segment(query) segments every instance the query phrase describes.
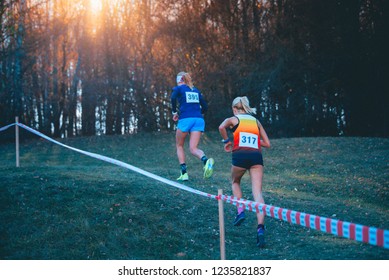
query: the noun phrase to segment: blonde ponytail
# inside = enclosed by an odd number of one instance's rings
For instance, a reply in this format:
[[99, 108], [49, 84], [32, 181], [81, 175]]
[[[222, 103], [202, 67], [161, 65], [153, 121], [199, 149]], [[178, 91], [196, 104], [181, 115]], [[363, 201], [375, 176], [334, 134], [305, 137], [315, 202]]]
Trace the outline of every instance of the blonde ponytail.
[[234, 99], [232, 103], [232, 107], [243, 110], [247, 113], [253, 115], [255, 115], [257, 111], [256, 108], [251, 108], [249, 102], [248, 98], [245, 96], [241, 97], [238, 97]]
[[192, 79], [189, 73], [185, 72], [181, 72], [177, 74], [177, 83], [182, 82], [183, 82], [192, 89], [194, 88], [194, 86], [192, 80]]

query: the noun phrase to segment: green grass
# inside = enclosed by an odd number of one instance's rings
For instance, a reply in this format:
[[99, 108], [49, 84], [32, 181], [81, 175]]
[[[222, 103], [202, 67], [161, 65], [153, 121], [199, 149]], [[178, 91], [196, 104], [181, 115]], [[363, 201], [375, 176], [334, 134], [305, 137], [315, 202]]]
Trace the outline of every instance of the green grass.
[[[159, 182], [117, 166], [85, 156], [40, 139], [33, 139], [21, 143], [20, 169], [15, 167], [15, 144], [1, 144], [0, 175], [0, 259], [135, 259], [139, 260], [160, 259], [167, 260], [220, 259], [219, 240], [218, 208], [215, 200], [193, 194]], [[375, 138], [295, 138], [291, 139], [272, 139], [272, 148], [264, 151], [265, 168], [264, 185], [265, 203], [307, 213], [389, 230], [389, 139]], [[249, 213], [246, 222], [238, 228], [231, 225], [235, 215], [235, 207], [225, 203], [226, 259], [389, 259], [389, 250], [335, 236], [270, 218], [266, 218], [267, 232], [267, 247], [260, 251], [255, 245], [255, 213]], [[121, 136], [111, 136], [65, 139], [60, 141], [71, 146], [117, 159], [172, 180], [178, 177], [179, 169], [175, 149], [174, 132]], [[224, 194], [231, 195], [230, 182], [230, 154], [224, 153], [218, 133], [212, 132], [204, 135], [199, 147], [216, 160], [214, 176], [208, 180], [202, 179], [202, 164], [187, 152], [187, 162], [190, 180], [186, 185], [211, 194], [217, 194], [217, 189], [223, 189]], [[252, 200], [248, 173], [242, 181], [244, 197]]]

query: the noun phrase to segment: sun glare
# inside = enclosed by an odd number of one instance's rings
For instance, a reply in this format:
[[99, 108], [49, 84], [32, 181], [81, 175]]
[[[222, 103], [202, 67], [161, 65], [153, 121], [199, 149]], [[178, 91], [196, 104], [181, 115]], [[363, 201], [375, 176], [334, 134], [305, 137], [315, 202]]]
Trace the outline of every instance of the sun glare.
[[102, 8], [102, 0], [89, 0], [90, 8], [92, 13], [96, 14], [100, 12]]

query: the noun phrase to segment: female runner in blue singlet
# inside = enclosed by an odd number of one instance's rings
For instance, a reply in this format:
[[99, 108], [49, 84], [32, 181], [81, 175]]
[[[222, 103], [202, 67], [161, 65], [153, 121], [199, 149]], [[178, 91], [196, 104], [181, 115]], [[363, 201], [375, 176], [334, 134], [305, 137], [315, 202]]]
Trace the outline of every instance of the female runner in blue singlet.
[[[214, 162], [213, 158], [207, 158], [205, 154], [198, 146], [202, 133], [204, 132], [205, 126], [203, 115], [207, 110], [208, 106], [200, 91], [194, 86], [190, 74], [185, 72], [180, 72], [176, 77], [177, 86], [173, 88], [171, 99], [173, 118], [174, 121], [178, 121], [176, 133], [176, 145], [177, 155], [180, 165], [181, 173], [177, 180], [184, 181], [188, 181], [189, 179], [187, 171], [187, 167], [185, 161], [184, 143], [187, 135], [190, 134], [189, 146], [191, 154], [198, 158], [203, 162], [204, 178], [208, 178], [212, 176]], [[177, 100], [179, 104], [179, 111], [177, 111]]]

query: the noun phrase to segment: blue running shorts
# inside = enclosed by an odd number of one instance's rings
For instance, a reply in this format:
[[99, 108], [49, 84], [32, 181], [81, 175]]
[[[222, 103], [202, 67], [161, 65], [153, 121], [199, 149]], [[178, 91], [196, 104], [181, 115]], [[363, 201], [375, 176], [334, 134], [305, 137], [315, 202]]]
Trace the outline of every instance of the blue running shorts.
[[205, 128], [205, 122], [203, 118], [183, 118], [185, 119], [180, 119], [178, 122], [178, 129], [179, 129], [183, 132], [188, 132], [197, 131], [204, 132]]

